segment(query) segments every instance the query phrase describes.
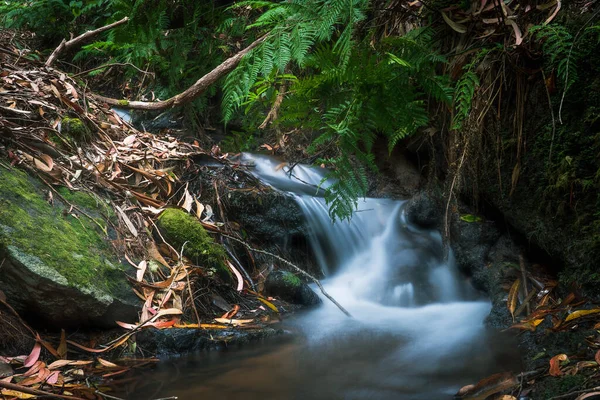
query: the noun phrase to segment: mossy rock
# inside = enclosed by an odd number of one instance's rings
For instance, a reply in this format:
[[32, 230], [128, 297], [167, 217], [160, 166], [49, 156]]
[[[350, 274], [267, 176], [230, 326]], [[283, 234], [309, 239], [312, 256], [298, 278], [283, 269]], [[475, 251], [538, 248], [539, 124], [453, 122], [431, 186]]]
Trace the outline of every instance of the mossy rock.
[[308, 285], [295, 275], [288, 271], [274, 271], [268, 275], [265, 285], [265, 291], [267, 295], [277, 297], [290, 303], [308, 306], [316, 305], [321, 303], [320, 299]]
[[81, 141], [89, 137], [89, 130], [81, 120], [82, 119], [76, 118], [64, 117], [61, 122], [61, 129], [63, 133], [64, 133], [77, 142]]
[[184, 255], [192, 260], [193, 262], [202, 267], [214, 269], [217, 274], [224, 280], [228, 282], [232, 280], [231, 270], [224, 263], [226, 255], [224, 249], [211, 238], [202, 225], [196, 218], [182, 210], [174, 208], [171, 208], [164, 211], [160, 216], [158, 220], [158, 227], [166, 240], [179, 251], [182, 248], [184, 248]]
[[136, 300], [125, 278], [124, 267], [113, 252], [107, 240], [107, 224], [103, 217], [106, 212], [106, 204], [90, 195], [60, 190], [65, 198], [87, 212], [94, 220], [81, 216], [77, 217], [69, 213], [70, 205], [62, 203], [59, 197], [54, 195], [54, 206], [46, 201], [47, 189], [36, 179], [17, 169], [7, 170], [0, 167], [0, 286], [7, 296], [10, 304], [29, 320], [43, 323], [51, 327], [95, 326], [102, 327], [114, 326], [115, 319], [134, 319], [136, 315]]

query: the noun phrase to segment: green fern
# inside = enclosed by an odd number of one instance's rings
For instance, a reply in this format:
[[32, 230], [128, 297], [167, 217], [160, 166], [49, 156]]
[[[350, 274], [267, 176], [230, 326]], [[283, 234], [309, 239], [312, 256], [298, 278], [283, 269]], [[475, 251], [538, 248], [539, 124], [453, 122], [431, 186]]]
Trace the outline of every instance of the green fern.
[[456, 130], [460, 130], [464, 121], [468, 116], [471, 110], [472, 101], [474, 97], [475, 91], [480, 84], [477, 74], [469, 70], [463, 74], [456, 84], [455, 96], [454, 100], [455, 112], [452, 122], [451, 129]]
[[547, 64], [550, 69], [555, 69], [557, 76], [564, 86], [565, 91], [578, 80], [577, 61], [580, 59], [581, 55], [575, 44], [575, 39], [566, 26], [555, 23], [546, 25], [538, 25], [531, 27], [529, 31], [536, 39], [542, 43], [542, 51], [547, 57]]
[[[367, 170], [377, 170], [372, 149], [375, 141], [380, 135], [387, 138], [390, 152], [401, 139], [413, 134], [428, 123], [426, 99], [433, 99], [447, 103], [451, 103], [452, 95], [446, 79], [436, 74], [436, 67], [445, 59], [429, 51], [433, 34], [425, 30], [414, 31], [404, 37], [385, 41], [376, 48], [370, 43], [351, 40], [347, 59], [343, 59], [340, 39], [344, 33], [345, 29], [329, 41], [317, 43], [307, 50], [302, 65], [296, 63], [297, 74], [281, 107], [279, 125], [293, 127], [302, 126], [303, 130], [319, 132], [306, 151], [313, 154], [335, 148], [337, 155], [316, 160], [329, 166], [330, 172], [327, 178], [334, 182], [324, 191], [332, 218], [350, 218], [355, 210], [358, 198], [366, 195], [368, 189]], [[277, 70], [276, 62], [269, 63], [262, 58], [266, 55], [278, 58], [279, 54], [272, 44], [266, 44], [263, 49], [258, 49], [243, 60], [241, 65], [224, 82], [224, 103], [231, 104], [237, 101], [246, 106], [246, 114], [252, 113], [253, 106], [260, 110], [268, 109], [269, 86], [277, 84], [272, 80], [262, 77], [271, 65]], [[234, 109], [224, 107], [223, 111], [226, 121], [235, 115]], [[314, 27], [315, 37], [325, 30]], [[248, 90], [255, 78], [258, 83]]]

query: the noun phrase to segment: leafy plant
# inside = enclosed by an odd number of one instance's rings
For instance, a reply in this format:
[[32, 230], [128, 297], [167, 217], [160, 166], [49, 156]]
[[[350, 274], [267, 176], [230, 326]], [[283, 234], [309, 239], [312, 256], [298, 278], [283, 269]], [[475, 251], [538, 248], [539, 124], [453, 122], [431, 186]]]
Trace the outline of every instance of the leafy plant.
[[562, 82], [566, 91], [578, 78], [577, 61], [581, 55], [579, 51], [575, 46], [575, 39], [564, 24], [553, 23], [545, 25], [537, 25], [530, 28], [529, 31], [536, 39], [542, 43], [542, 51], [548, 58], [547, 62], [549, 67], [556, 70], [556, 75]]
[[281, 118], [276, 122], [282, 126], [302, 126], [304, 130], [312, 130], [319, 133], [307, 150], [313, 154], [328, 153], [333, 155], [319, 158], [316, 162], [327, 164], [331, 171], [328, 177], [333, 183], [324, 193], [333, 218], [350, 218], [356, 207], [358, 197], [364, 197], [368, 191], [367, 170], [377, 170], [372, 148], [377, 136], [386, 136], [390, 152], [401, 139], [414, 133], [428, 122], [425, 99], [430, 98], [450, 103], [451, 95], [447, 80], [436, 73], [435, 69], [444, 59], [430, 50], [434, 34], [429, 30], [415, 30], [402, 37], [390, 38], [378, 43], [371, 43], [355, 34], [366, 17], [368, 1], [358, 0], [293, 0], [279, 3], [256, 1], [242, 1], [235, 6], [266, 9], [250, 27], [268, 31], [267, 40], [239, 65], [226, 79], [224, 84], [223, 115], [226, 121], [231, 121], [240, 105], [246, 105], [246, 113], [254, 106], [265, 106], [257, 94], [269, 91], [263, 84], [269, 77], [292, 70], [297, 78], [291, 85], [281, 107]]

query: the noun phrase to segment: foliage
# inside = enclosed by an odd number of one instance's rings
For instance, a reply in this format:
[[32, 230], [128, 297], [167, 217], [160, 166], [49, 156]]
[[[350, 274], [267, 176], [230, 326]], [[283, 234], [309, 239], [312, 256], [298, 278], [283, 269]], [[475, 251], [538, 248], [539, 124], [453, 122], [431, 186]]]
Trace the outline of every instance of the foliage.
[[368, 2], [356, 0], [295, 0], [290, 2], [272, 3], [249, 1], [238, 3], [237, 7], [267, 8], [251, 27], [265, 29], [270, 33], [267, 40], [247, 58], [228, 76], [224, 85], [223, 114], [226, 121], [231, 120], [239, 106], [246, 105], [246, 113], [250, 112], [253, 106], [264, 105], [264, 99], [273, 99], [273, 94], [282, 84], [274, 81], [273, 76], [289, 76], [288, 71], [297, 71], [295, 78], [289, 80], [290, 87], [281, 108], [280, 126], [299, 126], [319, 133], [307, 150], [312, 153], [319, 154], [335, 148], [336, 155], [319, 158], [316, 163], [324, 163], [331, 167], [331, 173], [326, 177], [334, 183], [326, 188], [325, 195], [333, 218], [349, 218], [356, 207], [358, 197], [365, 196], [368, 189], [367, 170], [376, 168], [372, 147], [378, 136], [386, 136], [390, 152], [401, 139], [414, 133], [428, 122], [426, 98], [448, 102], [452, 99], [446, 79], [436, 74], [435, 67], [445, 60], [430, 50], [434, 34], [429, 30], [414, 30], [402, 37], [390, 38], [377, 43], [369, 42], [364, 33], [354, 35], [366, 17]]
[[578, 73], [576, 66], [577, 62], [581, 55], [575, 44], [575, 39], [566, 26], [558, 23], [544, 25], [537, 25], [530, 28], [529, 32], [542, 43], [542, 51], [548, 58], [547, 63], [550, 68], [556, 70], [556, 75], [562, 82], [566, 91], [577, 79]]

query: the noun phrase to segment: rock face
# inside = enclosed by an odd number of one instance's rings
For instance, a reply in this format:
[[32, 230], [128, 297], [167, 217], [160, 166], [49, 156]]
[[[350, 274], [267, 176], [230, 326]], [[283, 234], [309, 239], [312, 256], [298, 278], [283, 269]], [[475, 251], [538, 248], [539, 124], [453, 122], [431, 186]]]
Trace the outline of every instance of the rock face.
[[462, 219], [457, 215], [453, 215], [450, 231], [450, 242], [454, 251], [455, 258], [460, 270], [468, 275], [473, 275], [481, 269], [484, 265], [492, 247], [499, 239], [500, 233], [493, 222], [489, 221], [476, 221], [468, 222]]
[[40, 183], [23, 172], [15, 169], [7, 170], [0, 168], [0, 290], [4, 291], [10, 304], [29, 321], [43, 323], [49, 328], [83, 327], [87, 326], [112, 327], [117, 319], [135, 319], [137, 300], [125, 278], [125, 268], [113, 253], [104, 233], [98, 226], [107, 226], [101, 213], [111, 213], [106, 206], [103, 210], [102, 200], [84, 194], [62, 191], [62, 195], [70, 202], [85, 210], [95, 221], [81, 215], [76, 217], [69, 213], [70, 207], [55, 197], [53, 206], [46, 201], [45, 188]]
[[[316, 260], [309, 244], [307, 236], [310, 231], [302, 211], [292, 196], [287, 195], [271, 188], [267, 188], [259, 193], [251, 191], [231, 191], [226, 200], [226, 210], [229, 219], [238, 222], [243, 229], [252, 239], [261, 241], [264, 249], [280, 255], [306, 271], [318, 277], [322, 276], [322, 272], [316, 263]], [[271, 263], [273, 261], [265, 259], [265, 262]]]
[[404, 212], [408, 221], [413, 224], [426, 229], [431, 229], [440, 228], [442, 220], [442, 215], [440, 207], [436, 200], [432, 195], [425, 192], [421, 192], [407, 201], [407, 202], [404, 206]]
[[268, 275], [265, 285], [265, 294], [272, 296], [277, 297], [290, 303], [306, 306], [310, 306], [320, 304], [321, 300], [311, 288], [292, 273], [288, 271], [274, 271]]

